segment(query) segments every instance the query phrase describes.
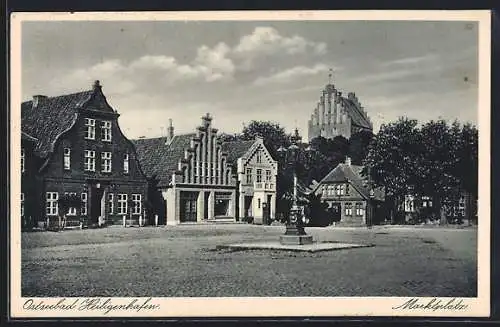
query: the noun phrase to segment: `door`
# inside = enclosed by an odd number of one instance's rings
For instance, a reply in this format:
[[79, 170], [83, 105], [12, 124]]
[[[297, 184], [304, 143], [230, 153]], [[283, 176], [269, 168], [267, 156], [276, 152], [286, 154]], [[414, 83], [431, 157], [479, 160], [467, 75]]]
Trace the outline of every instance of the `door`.
[[197, 204], [198, 192], [186, 192], [182, 191], [180, 194], [180, 222], [197, 222]]
[[101, 204], [104, 191], [103, 187], [98, 188], [94, 186], [92, 188], [91, 186], [90, 197], [90, 224], [98, 224], [98, 220], [100, 215], [101, 215]]
[[339, 222], [341, 219], [341, 203], [337, 203], [332, 203], [332, 205], [330, 209], [331, 217], [331, 222]]

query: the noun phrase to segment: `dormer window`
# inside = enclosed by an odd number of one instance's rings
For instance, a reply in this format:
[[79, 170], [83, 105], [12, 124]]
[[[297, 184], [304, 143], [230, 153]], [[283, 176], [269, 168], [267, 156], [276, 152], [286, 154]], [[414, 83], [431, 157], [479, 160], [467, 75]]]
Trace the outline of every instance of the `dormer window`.
[[64, 169], [66, 170], [70, 170], [71, 166], [71, 149], [69, 148], [64, 148], [63, 163]]
[[21, 148], [21, 172], [24, 173], [25, 171], [25, 152], [24, 148]]
[[111, 126], [111, 121], [103, 121], [101, 125], [102, 133], [102, 141], [111, 142], [112, 137]]
[[130, 173], [129, 172], [129, 154], [125, 154], [124, 156], [123, 167], [123, 172], [126, 174]]
[[87, 118], [85, 118], [85, 128], [86, 126], [85, 135], [85, 139], [95, 140], [95, 119]]

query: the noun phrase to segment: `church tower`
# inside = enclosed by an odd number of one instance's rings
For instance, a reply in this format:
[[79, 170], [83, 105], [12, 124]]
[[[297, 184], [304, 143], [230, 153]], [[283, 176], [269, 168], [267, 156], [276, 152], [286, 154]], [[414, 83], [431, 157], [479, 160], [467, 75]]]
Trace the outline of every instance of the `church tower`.
[[353, 92], [349, 92], [347, 98], [342, 96], [342, 92], [338, 91], [333, 83], [333, 70], [329, 69], [329, 79], [328, 83], [321, 92], [319, 100], [314, 109], [308, 122], [308, 140], [310, 141], [314, 138], [321, 136], [328, 139], [332, 139], [339, 135], [348, 138], [353, 134], [363, 130], [373, 131], [373, 126], [366, 112], [356, 96]]

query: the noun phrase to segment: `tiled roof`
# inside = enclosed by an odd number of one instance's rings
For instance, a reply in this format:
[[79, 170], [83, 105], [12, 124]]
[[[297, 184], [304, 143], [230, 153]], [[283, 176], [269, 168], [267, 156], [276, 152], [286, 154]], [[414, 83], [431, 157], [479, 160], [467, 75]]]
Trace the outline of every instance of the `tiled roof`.
[[[316, 187], [322, 184], [327, 183], [344, 182], [349, 181], [365, 198], [369, 198], [370, 191], [368, 187], [366, 187], [366, 179], [361, 174], [362, 169], [363, 171], [363, 166], [351, 165], [341, 163], [326, 175]], [[374, 198], [377, 200], [383, 201], [385, 197], [384, 191], [380, 188], [374, 188]]]
[[366, 116], [366, 114], [362, 112], [358, 106], [351, 100], [347, 98], [342, 97], [341, 99], [342, 99], [344, 106], [347, 110], [348, 114], [351, 118], [354, 125], [368, 129], [372, 129], [372, 127], [369, 121]]
[[251, 146], [256, 142], [252, 140], [246, 141], [240, 140], [236, 140], [234, 141], [228, 142], [224, 142], [222, 145], [222, 151], [226, 152], [228, 155], [228, 163], [235, 164], [238, 158], [242, 157], [251, 147]]
[[39, 141], [35, 138], [31, 136], [24, 132], [21, 132], [21, 139], [24, 140], [30, 141], [32, 142], [36, 142]]
[[71, 127], [76, 120], [77, 108], [90, 98], [93, 92], [92, 90], [72, 94], [53, 97], [46, 97], [38, 99], [38, 104], [34, 109], [32, 100], [21, 103], [21, 125], [22, 131], [37, 139], [38, 141], [35, 148], [35, 153], [41, 157], [46, 157], [51, 150], [52, 152], [52, 147], [58, 136]]
[[184, 151], [190, 147], [191, 138], [196, 137], [196, 132], [187, 134], [175, 135], [171, 142], [167, 144], [167, 137], [151, 138], [147, 138], [131, 140], [134, 143], [139, 161], [144, 172], [148, 178], [156, 177], [159, 181], [159, 186], [166, 186], [171, 182], [172, 173], [178, 169], [178, 161], [184, 157]]

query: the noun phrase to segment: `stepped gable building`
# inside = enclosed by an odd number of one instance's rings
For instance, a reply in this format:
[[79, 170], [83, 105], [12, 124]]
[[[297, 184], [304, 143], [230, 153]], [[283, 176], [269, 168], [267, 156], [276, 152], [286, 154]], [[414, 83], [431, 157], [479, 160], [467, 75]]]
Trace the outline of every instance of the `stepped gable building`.
[[188, 222], [216, 221], [236, 221], [236, 180], [233, 175], [231, 165], [228, 161], [228, 153], [224, 152], [217, 136], [217, 129], [212, 127], [212, 117], [208, 114], [202, 117], [201, 125], [197, 127], [194, 133], [175, 135], [171, 120], [167, 136], [156, 138], [142, 138], [134, 140], [140, 162], [151, 184], [150, 190], [155, 189], [154, 213], [168, 225], [173, 225]]
[[276, 181], [278, 170], [278, 162], [274, 160], [267, 149], [264, 144], [263, 138], [259, 137], [255, 140], [245, 141], [239, 140], [222, 143], [222, 150], [228, 153], [228, 162], [232, 164], [237, 175], [238, 186], [237, 190], [238, 208], [238, 218], [248, 220], [249, 218], [256, 224], [269, 224], [276, 216]]
[[325, 138], [331, 139], [339, 135], [349, 139], [352, 134], [365, 130], [373, 132], [373, 126], [366, 112], [354, 92], [349, 92], [347, 97], [342, 96], [342, 92], [338, 91], [330, 81], [321, 92], [320, 98], [308, 122], [308, 140], [310, 141], [314, 138], [321, 136]]
[[90, 90], [72, 94], [53, 97], [35, 95], [32, 100], [21, 103], [22, 144], [21, 155], [22, 186], [21, 205], [23, 221], [34, 224], [47, 222], [51, 224], [60, 218], [59, 205], [60, 199], [65, 195], [73, 195], [81, 198], [82, 204], [76, 208], [70, 208], [67, 217], [67, 225], [84, 223], [89, 225], [106, 223], [111, 224], [121, 224], [124, 215], [129, 224], [137, 223], [144, 217], [145, 201], [147, 194], [147, 181], [139, 165], [133, 144], [123, 135], [118, 123], [119, 114], [109, 105], [97, 80]]
[[[370, 199], [370, 191], [368, 181], [361, 174], [363, 166], [352, 165], [348, 157], [345, 163], [341, 163], [331, 171], [313, 188], [313, 192], [321, 197], [322, 202], [328, 204], [332, 222], [337, 222], [341, 225], [356, 226], [362, 226], [366, 224], [366, 219], [367, 203]], [[373, 198], [374, 212], [383, 210], [382, 204], [385, 200], [385, 194], [383, 190], [376, 187], [373, 191]], [[380, 214], [374, 216], [381, 217], [385, 215]]]

